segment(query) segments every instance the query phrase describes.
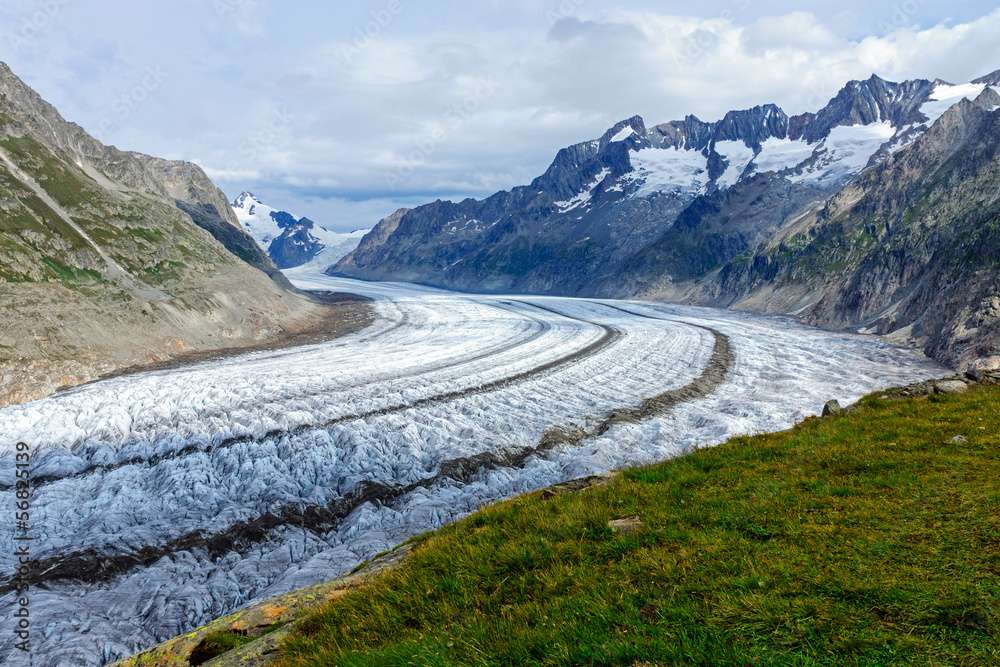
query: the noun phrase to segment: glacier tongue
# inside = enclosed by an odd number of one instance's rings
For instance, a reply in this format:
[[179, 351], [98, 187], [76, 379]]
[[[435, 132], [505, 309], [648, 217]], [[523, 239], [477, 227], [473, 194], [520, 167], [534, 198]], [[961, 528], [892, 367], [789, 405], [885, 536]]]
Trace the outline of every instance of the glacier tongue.
[[[376, 298], [377, 323], [346, 338], [299, 348], [257, 353], [175, 369], [116, 378], [0, 412], [0, 470], [12, 470], [13, 443], [24, 440], [34, 448], [35, 477], [45, 476], [33, 499], [34, 558], [53, 566], [51, 578], [31, 591], [37, 658], [48, 664], [98, 665], [187, 630], [257, 599], [336, 576], [410, 536], [454, 520], [489, 502], [575, 477], [675, 456], [736, 434], [783, 428], [816, 411], [830, 398], [849, 402], [874, 389], [942, 374], [941, 369], [917, 355], [866, 337], [821, 332], [780, 319], [665, 305], [539, 297], [463, 295], [406, 285], [363, 283], [326, 277], [306, 267], [287, 273], [300, 288], [361, 292]], [[718, 391], [647, 420], [614, 425], [603, 435], [529, 454], [552, 426], [588, 429], [609, 412], [685, 385], [703, 373], [718, 335], [728, 336], [736, 360]], [[11, 533], [0, 534], [0, 560], [6, 581], [14, 570]], [[1, 479], [3, 502], [11, 503], [10, 477]], [[154, 555], [137, 564], [128, 560], [144, 547]], [[5, 614], [15, 603], [9, 591], [0, 597]], [[0, 658], [10, 655], [11, 637], [2, 637]], [[95, 562], [118, 564], [100, 575]]]

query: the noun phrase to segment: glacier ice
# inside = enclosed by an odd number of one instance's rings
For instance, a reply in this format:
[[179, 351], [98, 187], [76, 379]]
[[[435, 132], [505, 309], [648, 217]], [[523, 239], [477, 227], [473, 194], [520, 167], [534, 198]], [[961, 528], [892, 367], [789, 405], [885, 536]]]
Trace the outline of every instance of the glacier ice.
[[[32, 589], [35, 658], [47, 664], [97, 665], [127, 655], [259, 599], [336, 576], [410, 536], [457, 519], [489, 502], [572, 478], [677, 455], [739, 434], [784, 428], [819, 410], [829, 398], [849, 402], [877, 388], [942, 375], [942, 369], [920, 356], [869, 337], [821, 332], [785, 319], [632, 301], [626, 308], [658, 319], [633, 316], [592, 299], [457, 294], [413, 285], [366, 283], [328, 277], [306, 267], [287, 273], [302, 288], [364, 293], [375, 299], [376, 322], [367, 329], [334, 341], [113, 378], [0, 412], [0, 496], [10, 506], [14, 442], [25, 441], [34, 448], [33, 473], [42, 482], [33, 497], [33, 558], [56, 564], [83, 556], [121, 560], [147, 546], [158, 554], [152, 560], [105, 575], [55, 579]], [[737, 357], [723, 385], [713, 394], [646, 421], [616, 425], [602, 435], [525, 457], [515, 465], [486, 464], [462, 475], [446, 474], [455, 461], [501, 461], [500, 453], [529, 451], [552, 426], [586, 428], [608, 412], [691, 382], [706, 365], [713, 347], [713, 334], [705, 326], [729, 337]], [[0, 534], [0, 565], [7, 580], [14, 569], [12, 533]], [[266, 525], [252, 540], [239, 530], [245, 525]], [[0, 659], [11, 657], [11, 639], [0, 638]], [[191, 536], [220, 537], [210, 549]], [[14, 602], [10, 592], [0, 596], [6, 614]]]

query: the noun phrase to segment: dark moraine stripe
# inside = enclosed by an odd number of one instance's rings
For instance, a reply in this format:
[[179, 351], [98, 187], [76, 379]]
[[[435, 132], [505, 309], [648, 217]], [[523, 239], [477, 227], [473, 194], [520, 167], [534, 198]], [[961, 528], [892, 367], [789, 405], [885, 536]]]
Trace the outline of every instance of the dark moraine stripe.
[[[92, 464], [69, 475], [39, 475], [32, 480], [36, 488], [63, 480], [100, 472], [107, 472], [133, 465], [155, 465], [161, 462], [213, 451], [247, 443], [251, 444], [284, 437], [293, 437], [314, 429], [325, 429], [349, 422], [385, 416], [499, 390], [533, 379], [538, 376], [572, 364], [598, 353], [619, 340], [623, 334], [618, 329], [560, 313], [544, 307], [534, 306], [545, 311], [559, 315], [567, 319], [583, 322], [601, 328], [604, 333], [600, 339], [581, 349], [520, 373], [483, 384], [356, 414], [345, 415], [321, 422], [301, 425], [291, 429], [274, 429], [260, 436], [233, 436], [214, 443], [194, 444], [156, 456], [148, 457], [136, 457], [109, 464]], [[506, 352], [536, 340], [548, 331], [550, 326], [542, 321], [543, 328], [525, 339], [467, 358], [432, 369], [436, 371], [477, 361], [486, 357]], [[8, 491], [13, 488], [9, 485], [0, 485], [0, 491]], [[534, 304], [516, 302], [530, 306]]]
[[[237, 523], [218, 533], [195, 531], [159, 546], [146, 546], [130, 553], [102, 554], [90, 549], [33, 562], [27, 582], [36, 586], [64, 581], [94, 584], [109, 581], [136, 568], [147, 567], [165, 556], [184, 551], [201, 551], [214, 560], [230, 553], [245, 553], [256, 544], [264, 542], [273, 530], [286, 526], [302, 527], [321, 534], [336, 528], [354, 510], [367, 503], [389, 506], [417, 489], [448, 483], [467, 484], [488, 471], [500, 468], [516, 468], [525, 464], [528, 459], [557, 447], [577, 445], [586, 439], [604, 434], [616, 424], [634, 422], [666, 414], [677, 405], [708, 396], [723, 382], [734, 360], [734, 354], [728, 337], [713, 329], [684, 322], [677, 322], [712, 333], [714, 340], [713, 350], [708, 363], [698, 377], [682, 387], [664, 392], [633, 407], [617, 409], [605, 415], [590, 429], [556, 427], [547, 431], [535, 446], [503, 452], [488, 452], [441, 462], [437, 474], [411, 484], [394, 486], [370, 481], [363, 482], [350, 494], [324, 505], [291, 504], [248, 521]], [[675, 321], [607, 306], [635, 316], [671, 322]], [[12, 580], [0, 583], [0, 595], [13, 589]], [[583, 358], [585, 349], [576, 353]]]

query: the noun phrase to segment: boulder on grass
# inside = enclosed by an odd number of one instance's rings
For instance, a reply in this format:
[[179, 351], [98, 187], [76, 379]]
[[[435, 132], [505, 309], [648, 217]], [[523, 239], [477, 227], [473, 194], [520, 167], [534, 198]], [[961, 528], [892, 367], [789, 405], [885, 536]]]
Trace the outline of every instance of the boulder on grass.
[[960, 394], [966, 392], [968, 389], [968, 385], [964, 382], [960, 380], [946, 380], [935, 383], [934, 387], [937, 394]]
[[638, 532], [644, 527], [643, 522], [637, 517], [625, 517], [627, 518], [615, 519], [608, 522], [608, 526], [613, 532], [621, 534], [630, 534]]

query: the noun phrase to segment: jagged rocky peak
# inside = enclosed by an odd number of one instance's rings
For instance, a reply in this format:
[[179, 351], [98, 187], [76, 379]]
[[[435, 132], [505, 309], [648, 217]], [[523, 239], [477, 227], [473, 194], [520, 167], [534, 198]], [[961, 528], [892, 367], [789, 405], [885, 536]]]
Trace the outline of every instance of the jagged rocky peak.
[[742, 141], [748, 146], [759, 152], [764, 141], [772, 137], [784, 138], [788, 132], [789, 117], [781, 108], [774, 104], [767, 104], [749, 109], [732, 111], [728, 112], [716, 126], [712, 142], [727, 141]]
[[611, 143], [623, 141], [640, 139], [646, 136], [647, 132], [643, 118], [637, 115], [619, 122], [614, 125], [603, 135], [599, 141], [601, 147], [605, 147]]
[[979, 106], [989, 111], [996, 110], [999, 105], [1000, 107], [1000, 89], [991, 87], [987, 87], [974, 101]]
[[252, 192], [244, 191], [234, 199], [232, 204], [234, 208], [244, 209], [260, 203], [260, 201]]
[[703, 121], [693, 115], [688, 115], [682, 120], [669, 122], [655, 126], [650, 133], [650, 142], [653, 147], [660, 148], [674, 148], [684, 150], [704, 150], [711, 141], [716, 124]]
[[868, 79], [848, 82], [825, 107], [805, 122], [792, 123], [793, 130], [792, 139], [802, 138], [811, 144], [828, 136], [833, 127], [865, 125], [886, 122], [897, 128], [926, 119], [920, 115], [920, 106], [929, 98], [935, 84], [926, 80], [916, 80], [897, 83], [885, 80], [874, 74]]
[[978, 84], [984, 84], [990, 86], [1000, 86], [1000, 70], [997, 70], [987, 75], [976, 79], [971, 83]]

